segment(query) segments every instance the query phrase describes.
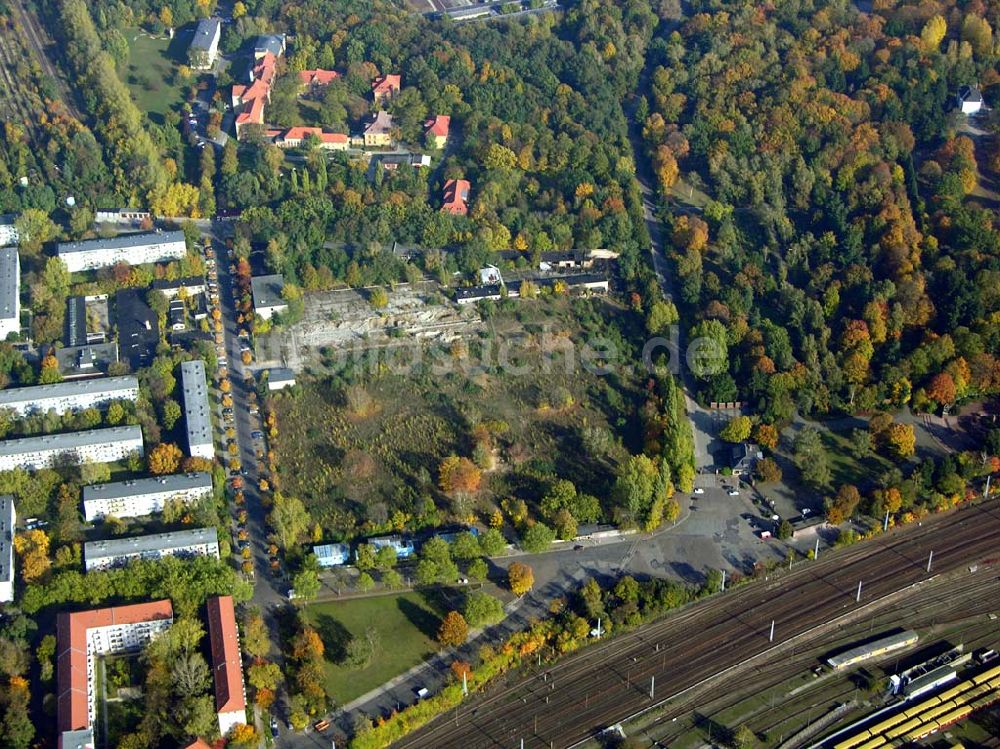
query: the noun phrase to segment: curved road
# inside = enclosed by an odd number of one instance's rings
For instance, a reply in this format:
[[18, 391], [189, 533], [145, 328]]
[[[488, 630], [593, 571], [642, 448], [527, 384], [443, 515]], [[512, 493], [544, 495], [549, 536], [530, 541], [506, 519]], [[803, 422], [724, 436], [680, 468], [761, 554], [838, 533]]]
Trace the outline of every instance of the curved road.
[[549, 667], [471, 698], [454, 714], [450, 713], [396, 744], [409, 749], [449, 746], [477, 749], [516, 747], [523, 738], [525, 748], [571, 745], [647, 706], [650, 678], [655, 676], [657, 691], [665, 697], [695, 684], [753, 656], [764, 654], [772, 645], [768, 639], [771, 622], [776, 621], [776, 643], [812, 629], [856, 608], [855, 597], [859, 580], [863, 582], [861, 605], [928, 578], [926, 567], [929, 551], [934, 551], [933, 574], [951, 571], [971, 562], [996, 555], [1000, 534], [1000, 512], [995, 502], [937, 517], [872, 541], [832, 553], [814, 564], [804, 564], [769, 584], [754, 584], [698, 603], [668, 617], [571, 656]]

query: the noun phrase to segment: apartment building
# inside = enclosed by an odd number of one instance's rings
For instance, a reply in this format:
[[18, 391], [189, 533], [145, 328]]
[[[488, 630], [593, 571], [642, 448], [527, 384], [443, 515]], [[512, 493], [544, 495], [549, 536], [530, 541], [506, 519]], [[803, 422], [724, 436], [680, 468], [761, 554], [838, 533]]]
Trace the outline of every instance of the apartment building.
[[218, 56], [218, 49], [221, 33], [221, 18], [207, 18], [200, 21], [195, 30], [194, 36], [189, 47], [188, 56], [191, 67], [198, 70], [207, 70], [212, 68]]
[[208, 631], [210, 640], [215, 693], [215, 702], [220, 734], [224, 736], [236, 725], [246, 722], [246, 708], [245, 689], [233, 600], [231, 596], [220, 596], [207, 599], [208, 617]]
[[141, 517], [160, 512], [168, 501], [175, 500], [187, 505], [213, 493], [212, 479], [210, 473], [200, 472], [155, 477], [87, 486], [83, 487], [83, 503], [85, 519], [89, 522], [94, 522], [110, 515], [118, 518]]
[[193, 457], [205, 458], [210, 460], [214, 458], [214, 445], [204, 360], [195, 360], [181, 363], [181, 370], [184, 406], [189, 453]]
[[13, 542], [16, 520], [16, 514], [13, 496], [8, 495], [0, 496], [0, 603], [13, 601], [14, 594], [14, 555]]
[[168, 599], [153, 602], [70, 613], [60, 613], [57, 618], [57, 729], [60, 749], [74, 749], [94, 746], [93, 725], [95, 714], [94, 686], [95, 660], [97, 656], [137, 651], [168, 628], [173, 622], [172, 606]]
[[138, 379], [134, 376], [120, 376], [58, 383], [53, 384], [0, 390], [0, 409], [9, 409], [20, 417], [35, 413], [43, 414], [53, 410], [60, 415], [70, 412], [81, 411], [91, 407], [101, 408], [116, 400], [125, 400], [134, 401], [138, 396]]
[[0, 341], [6, 340], [10, 333], [20, 333], [20, 267], [18, 251], [15, 247], [0, 248]]
[[209, 527], [126, 538], [120, 538], [84, 543], [84, 565], [87, 572], [122, 566], [135, 559], [159, 559], [169, 556], [187, 557], [202, 556], [210, 556], [219, 559], [219, 551], [217, 529]]
[[57, 256], [64, 261], [70, 272], [79, 272], [112, 266], [118, 263], [137, 265], [168, 261], [183, 258], [187, 251], [184, 235], [182, 231], [155, 231], [121, 235], [108, 239], [96, 239], [62, 243], [56, 246]]
[[107, 463], [125, 459], [134, 453], [143, 456], [143, 440], [140, 426], [122, 426], [61, 434], [37, 436], [0, 442], [0, 472], [17, 468], [36, 469], [68, 464], [77, 465], [89, 462], [98, 463]]

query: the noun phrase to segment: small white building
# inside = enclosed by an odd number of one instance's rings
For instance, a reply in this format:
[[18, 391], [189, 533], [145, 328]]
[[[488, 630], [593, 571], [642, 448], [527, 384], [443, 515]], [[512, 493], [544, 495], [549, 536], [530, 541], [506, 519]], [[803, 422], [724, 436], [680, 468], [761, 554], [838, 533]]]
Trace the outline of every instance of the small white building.
[[0, 472], [20, 468], [30, 469], [49, 468], [61, 465], [79, 465], [85, 463], [107, 463], [125, 459], [134, 454], [143, 455], [143, 441], [141, 429], [138, 425], [131, 425], [60, 434], [37, 436], [0, 442]]
[[212, 476], [208, 473], [200, 472], [155, 477], [94, 485], [84, 486], [82, 492], [84, 515], [87, 522], [94, 522], [108, 516], [123, 518], [147, 516], [162, 511], [167, 502], [174, 501], [187, 505], [213, 494]]
[[42, 414], [53, 411], [60, 415], [70, 412], [81, 411], [92, 407], [97, 408], [104, 408], [113, 401], [122, 400], [134, 401], [138, 397], [139, 387], [137, 377], [128, 375], [56, 383], [52, 384], [0, 390], [0, 409], [8, 409], [20, 417], [35, 413]]
[[182, 385], [189, 453], [193, 457], [213, 459], [215, 455], [204, 360], [195, 360], [181, 363]]
[[348, 544], [340, 543], [317, 545], [313, 547], [313, 553], [319, 566], [327, 568], [344, 565], [349, 561], [350, 555], [350, 548]]
[[185, 237], [183, 231], [173, 231], [165, 232], [157, 231], [121, 235], [108, 239], [96, 239], [62, 243], [56, 246], [57, 256], [64, 261], [69, 272], [79, 272], [112, 266], [118, 263], [137, 265], [169, 261], [184, 258], [187, 252]]
[[295, 373], [289, 368], [272, 368], [268, 370], [267, 385], [269, 391], [275, 391], [296, 385]]
[[[15, 247], [0, 248], [0, 341], [6, 340], [10, 333], [20, 333], [20, 267], [18, 251]], [[0, 237], [0, 246], [4, 243]]]
[[212, 68], [218, 56], [218, 47], [221, 34], [221, 18], [207, 18], [200, 21], [195, 30], [189, 49], [188, 56], [191, 67], [198, 70], [207, 70]]
[[14, 595], [14, 554], [13, 541], [16, 522], [16, 514], [13, 496], [8, 495], [0, 496], [0, 603], [13, 601]]
[[202, 556], [220, 557], [216, 528], [206, 527], [174, 532], [90, 542], [84, 543], [84, 565], [86, 571], [101, 570], [123, 565], [135, 559], [160, 559], [167, 556], [189, 557]]
[[977, 86], [964, 85], [959, 90], [957, 97], [957, 104], [963, 114], [970, 115], [980, 112], [983, 107], [983, 98], [981, 93]]
[[264, 319], [270, 319], [275, 313], [279, 314], [287, 311], [288, 307], [282, 296], [284, 285], [283, 276], [279, 274], [253, 277], [251, 281], [252, 300], [255, 312]]

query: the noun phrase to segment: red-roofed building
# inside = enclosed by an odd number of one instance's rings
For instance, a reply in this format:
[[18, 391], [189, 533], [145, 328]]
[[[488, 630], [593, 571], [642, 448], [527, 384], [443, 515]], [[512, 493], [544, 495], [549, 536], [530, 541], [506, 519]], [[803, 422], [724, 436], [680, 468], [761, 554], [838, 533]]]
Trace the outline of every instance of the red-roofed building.
[[391, 100], [401, 89], [401, 76], [393, 74], [380, 76], [375, 79], [372, 84], [372, 90], [374, 102], [377, 106], [382, 105], [383, 102]]
[[440, 149], [446, 145], [450, 128], [450, 116], [444, 115], [438, 115], [425, 122], [425, 129], [429, 142], [432, 142], [435, 148]]
[[277, 58], [270, 51], [257, 60], [251, 72], [251, 83], [247, 85], [235, 84], [232, 88], [232, 105], [235, 110], [239, 110], [235, 120], [235, 124], [237, 139], [241, 138], [245, 127], [252, 125], [264, 125], [264, 104], [269, 103], [271, 90], [276, 73]]
[[183, 749], [212, 749], [212, 745], [211, 745], [203, 739], [199, 737], [184, 747]]
[[293, 148], [301, 146], [305, 138], [309, 135], [315, 136], [319, 143], [319, 147], [325, 150], [347, 150], [350, 140], [348, 135], [339, 133], [328, 133], [317, 127], [305, 127], [299, 126], [290, 128], [283, 132], [276, 132], [273, 137], [275, 145], [281, 148]]
[[443, 192], [443, 204], [441, 210], [456, 215], [466, 215], [468, 212], [468, 197], [471, 186], [469, 181], [462, 179], [457, 180], [451, 179], [446, 181]]
[[304, 70], [298, 73], [301, 83], [313, 90], [325, 87], [336, 80], [340, 78], [340, 74], [336, 71], [320, 69]]
[[70, 613], [60, 613], [57, 618], [57, 727], [60, 749], [92, 748], [94, 743], [92, 726], [95, 710], [93, 695], [94, 661], [96, 655], [120, 653], [139, 650], [173, 623], [172, 605], [168, 599], [146, 603]]
[[242, 667], [233, 600], [231, 596], [218, 596], [208, 599], [208, 630], [211, 644], [212, 666], [215, 690], [215, 700], [220, 732], [224, 737], [233, 726], [246, 722], [246, 703]]

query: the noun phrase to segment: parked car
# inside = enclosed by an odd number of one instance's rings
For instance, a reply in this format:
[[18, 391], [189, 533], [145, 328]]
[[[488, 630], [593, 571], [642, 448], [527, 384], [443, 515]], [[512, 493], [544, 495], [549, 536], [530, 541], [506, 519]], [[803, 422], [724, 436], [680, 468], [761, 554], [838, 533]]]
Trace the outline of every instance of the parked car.
[[263, 439], [263, 432], [259, 430], [254, 430], [251, 434], [252, 439], [256, 440], [260, 440]]
[[739, 496], [739, 491], [735, 489], [729, 489], [726, 493], [730, 496]]
[[270, 719], [270, 729], [272, 737], [278, 737], [279, 733], [278, 724], [277, 719], [272, 715]]
[[704, 489], [700, 487], [693, 489], [693, 494], [700, 495], [704, 494]]

